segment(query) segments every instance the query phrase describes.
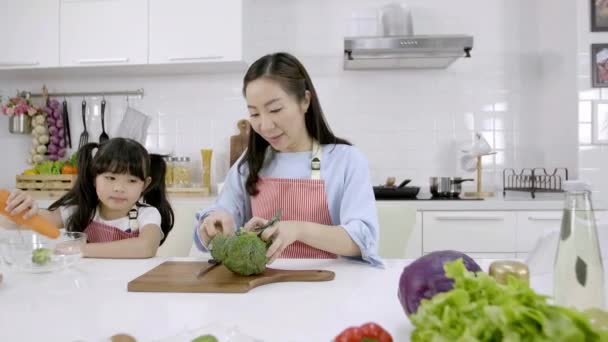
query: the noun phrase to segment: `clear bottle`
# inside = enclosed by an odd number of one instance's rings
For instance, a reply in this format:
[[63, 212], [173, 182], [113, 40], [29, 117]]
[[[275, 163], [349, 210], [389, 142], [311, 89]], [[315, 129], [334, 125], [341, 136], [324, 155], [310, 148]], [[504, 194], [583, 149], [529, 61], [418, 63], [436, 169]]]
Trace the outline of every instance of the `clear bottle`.
[[177, 157], [175, 163], [173, 171], [173, 181], [175, 186], [180, 187], [190, 187], [191, 183], [191, 170], [190, 157]]
[[554, 298], [557, 305], [584, 310], [591, 308], [604, 308], [605, 304], [604, 273], [594, 214], [592, 207], [591, 194], [586, 184], [579, 181], [570, 181], [565, 184], [566, 195], [559, 240], [554, 267]]

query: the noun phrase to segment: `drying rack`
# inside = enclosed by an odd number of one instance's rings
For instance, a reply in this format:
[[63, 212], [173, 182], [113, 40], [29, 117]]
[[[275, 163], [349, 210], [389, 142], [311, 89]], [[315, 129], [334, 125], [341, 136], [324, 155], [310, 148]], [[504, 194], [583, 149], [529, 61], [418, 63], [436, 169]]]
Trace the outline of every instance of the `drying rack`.
[[568, 172], [567, 168], [555, 168], [551, 174], [544, 168], [525, 168], [518, 172], [514, 169], [508, 168], [503, 170], [503, 196], [505, 196], [507, 191], [517, 191], [530, 192], [532, 197], [535, 198], [535, 193], [540, 192], [563, 192], [562, 186], [564, 181], [568, 180]]

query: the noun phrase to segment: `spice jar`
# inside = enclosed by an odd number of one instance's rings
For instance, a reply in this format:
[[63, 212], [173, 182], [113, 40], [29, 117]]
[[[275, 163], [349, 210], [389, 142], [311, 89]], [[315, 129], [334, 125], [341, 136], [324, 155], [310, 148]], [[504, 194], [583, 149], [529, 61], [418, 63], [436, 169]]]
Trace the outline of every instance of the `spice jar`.
[[192, 173], [191, 168], [190, 157], [179, 157], [174, 161], [173, 174], [173, 182], [175, 186], [180, 187], [189, 187], [191, 184], [191, 175]]
[[174, 184], [173, 173], [174, 175], [174, 160], [175, 158], [168, 156], [167, 155], [164, 159], [166, 164], [165, 183], [167, 187], [172, 187]]

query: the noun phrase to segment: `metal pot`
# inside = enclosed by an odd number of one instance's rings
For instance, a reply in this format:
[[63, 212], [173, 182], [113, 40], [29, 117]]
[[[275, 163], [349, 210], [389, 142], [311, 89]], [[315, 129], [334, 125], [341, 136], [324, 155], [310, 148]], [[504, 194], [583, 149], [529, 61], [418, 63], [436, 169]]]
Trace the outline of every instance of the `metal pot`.
[[433, 196], [438, 197], [459, 197], [462, 190], [461, 183], [467, 181], [472, 181], [475, 179], [464, 179], [460, 177], [429, 177], [430, 187], [430, 191]]
[[13, 134], [27, 134], [31, 133], [31, 120], [30, 116], [25, 114], [19, 115], [11, 115], [9, 119], [9, 132]]

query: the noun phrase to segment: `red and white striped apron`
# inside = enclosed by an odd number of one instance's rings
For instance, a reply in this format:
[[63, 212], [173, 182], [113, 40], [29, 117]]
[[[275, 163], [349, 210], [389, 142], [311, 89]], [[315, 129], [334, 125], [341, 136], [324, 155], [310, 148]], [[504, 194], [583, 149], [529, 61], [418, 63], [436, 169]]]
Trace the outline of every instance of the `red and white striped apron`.
[[87, 242], [90, 243], [111, 242], [140, 236], [139, 235], [139, 231], [137, 225], [137, 220], [138, 212], [137, 207], [130, 210], [128, 215], [131, 228], [130, 231], [125, 231], [117, 227], [94, 221], [91, 222], [84, 231], [87, 237]]
[[87, 236], [87, 242], [90, 243], [109, 242], [121, 240], [139, 236], [139, 229], [131, 232], [126, 232], [116, 227], [104, 224], [99, 222], [93, 221], [87, 227], [84, 232]]
[[[264, 178], [260, 177], [257, 186], [259, 193], [251, 198], [252, 214], [256, 217], [270, 219], [278, 209], [282, 208], [281, 221], [304, 221], [327, 225], [332, 225], [327, 200], [324, 181], [320, 179], [321, 147], [317, 142], [313, 140], [313, 157], [311, 161], [311, 179]], [[281, 253], [280, 258], [302, 258], [321, 259], [336, 258], [336, 255], [310, 246], [297, 240], [290, 245]]]

